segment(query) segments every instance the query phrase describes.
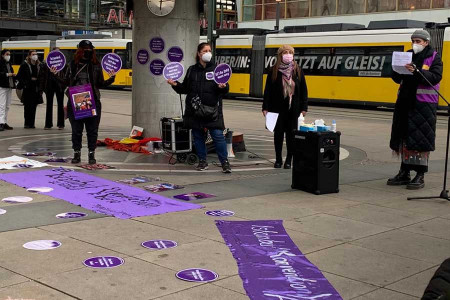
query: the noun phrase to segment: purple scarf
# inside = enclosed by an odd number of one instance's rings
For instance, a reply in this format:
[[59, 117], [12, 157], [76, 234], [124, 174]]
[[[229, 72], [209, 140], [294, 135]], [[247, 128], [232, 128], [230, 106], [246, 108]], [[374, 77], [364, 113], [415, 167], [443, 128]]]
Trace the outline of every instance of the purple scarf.
[[295, 83], [292, 79], [292, 77], [294, 66], [294, 61], [289, 64], [285, 64], [285, 63], [281, 61], [278, 69], [282, 74], [283, 94], [285, 98], [289, 96], [289, 108], [290, 110], [292, 99], [293, 93], [295, 89]]

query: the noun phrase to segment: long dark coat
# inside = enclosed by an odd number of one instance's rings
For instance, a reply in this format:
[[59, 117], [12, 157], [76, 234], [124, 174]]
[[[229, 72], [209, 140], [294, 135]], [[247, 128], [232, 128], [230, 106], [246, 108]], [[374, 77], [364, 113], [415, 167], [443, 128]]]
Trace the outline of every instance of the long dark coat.
[[276, 80], [272, 82], [272, 69], [270, 69], [267, 77], [262, 108], [263, 111], [266, 110], [270, 112], [279, 113], [279, 118], [289, 118], [291, 127], [292, 130], [297, 129], [297, 121], [302, 111], [307, 111], [308, 109], [307, 98], [308, 100], [308, 94], [306, 82], [303, 72], [299, 70], [300, 76], [296, 75], [292, 77], [295, 83], [295, 90], [292, 97], [291, 105], [291, 109], [289, 109], [289, 99], [284, 97], [282, 82], [282, 73], [278, 72]]
[[[199, 63], [191, 66], [187, 71], [183, 83], [178, 83], [177, 85], [171, 87], [179, 94], [187, 94], [186, 99], [186, 104], [184, 118], [184, 124], [185, 128], [196, 129], [208, 128], [209, 129], [219, 129], [224, 130], [225, 128], [223, 115], [222, 100], [223, 95], [229, 92], [229, 85], [227, 84], [225, 88], [219, 88], [217, 83], [212, 79], [207, 79], [207, 73], [214, 72], [215, 66], [213, 63], [207, 63], [205, 68]], [[212, 106], [219, 105], [218, 109], [219, 117], [217, 121], [207, 122], [200, 120], [193, 115], [194, 111], [192, 105], [192, 99], [197, 95], [199, 96], [203, 105]]]
[[[0, 87], [5, 88], [10, 88], [9, 79], [11, 77], [7, 77], [7, 73], [14, 73], [13, 69], [11, 64], [2, 58], [0, 58]], [[13, 88], [15, 88], [15, 79], [13, 76]]]
[[[416, 95], [418, 84], [428, 85], [421, 75], [417, 71], [410, 75], [403, 75], [393, 71], [392, 78], [396, 83], [400, 84], [400, 86], [394, 112], [391, 132], [390, 147], [393, 151], [399, 152], [403, 141], [405, 142], [408, 150], [413, 150], [422, 152], [435, 151], [436, 112], [437, 104], [421, 102], [416, 100]], [[435, 59], [428, 70], [422, 69], [424, 60], [433, 55], [435, 50], [429, 45], [421, 52], [413, 55], [412, 61], [426, 78], [434, 85], [438, 84], [442, 78], [443, 65], [440, 54], [436, 54]]]
[[[39, 73], [40, 69], [40, 65], [38, 63], [34, 66], [25, 61], [24, 61], [19, 68], [16, 78], [19, 82], [17, 86], [18, 89], [23, 89], [23, 92], [21, 102], [25, 104], [42, 104], [43, 102], [42, 95], [39, 94], [38, 89], [38, 80], [32, 80], [32, 77], [38, 78]], [[32, 69], [36, 68], [35, 71]]]

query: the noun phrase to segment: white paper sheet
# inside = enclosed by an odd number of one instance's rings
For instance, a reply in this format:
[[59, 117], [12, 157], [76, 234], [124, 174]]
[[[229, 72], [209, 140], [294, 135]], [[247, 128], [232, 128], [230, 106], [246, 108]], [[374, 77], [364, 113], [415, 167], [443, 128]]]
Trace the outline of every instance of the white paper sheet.
[[392, 69], [399, 74], [412, 75], [412, 74], [405, 66], [406, 64], [410, 64], [412, 61], [412, 52], [400, 52], [394, 51], [392, 55]]
[[279, 115], [278, 113], [268, 112], [266, 115], [266, 128], [271, 132], [273, 132], [277, 122], [278, 116]]
[[36, 168], [41, 167], [48, 166], [48, 164], [39, 162], [39, 161], [32, 160], [18, 156], [10, 156], [12, 157], [0, 158], [0, 170], [5, 169], [20, 169], [22, 164], [26, 166], [22, 166], [22, 168], [28, 168], [26, 167], [32, 168]]

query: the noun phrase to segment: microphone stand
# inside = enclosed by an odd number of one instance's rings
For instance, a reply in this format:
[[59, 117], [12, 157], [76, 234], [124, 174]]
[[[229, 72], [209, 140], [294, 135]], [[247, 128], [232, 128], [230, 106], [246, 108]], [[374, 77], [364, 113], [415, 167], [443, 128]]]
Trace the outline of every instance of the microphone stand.
[[448, 159], [449, 148], [450, 134], [450, 104], [443, 96], [429, 81], [415, 65], [413, 63], [414, 70], [418, 72], [423, 78], [433, 89], [446, 103], [447, 105], [448, 124], [447, 133], [446, 149], [445, 160], [445, 168], [444, 175], [443, 188], [439, 196], [417, 197], [408, 197], [407, 200], [412, 200], [435, 199], [443, 199], [449, 201], [450, 201], [450, 199], [448, 193], [449, 192], [446, 188], [447, 179]]

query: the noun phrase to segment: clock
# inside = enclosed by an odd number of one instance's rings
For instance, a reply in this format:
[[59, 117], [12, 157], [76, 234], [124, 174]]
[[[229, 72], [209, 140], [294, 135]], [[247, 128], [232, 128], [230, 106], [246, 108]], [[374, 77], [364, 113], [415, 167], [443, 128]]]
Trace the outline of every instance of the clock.
[[159, 16], [165, 16], [169, 14], [174, 8], [175, 4], [175, 0], [147, 0], [147, 5], [149, 9], [154, 15]]

